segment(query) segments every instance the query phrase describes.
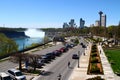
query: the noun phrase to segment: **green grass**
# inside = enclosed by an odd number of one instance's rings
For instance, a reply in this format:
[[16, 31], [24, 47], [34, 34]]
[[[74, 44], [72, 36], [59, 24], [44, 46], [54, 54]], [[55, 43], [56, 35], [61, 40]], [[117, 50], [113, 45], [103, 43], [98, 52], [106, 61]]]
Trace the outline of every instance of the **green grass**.
[[109, 50], [105, 50], [105, 53], [108, 59], [111, 64], [111, 66], [114, 72], [119, 71], [120, 71], [120, 50], [116, 49], [112, 50], [107, 49]]

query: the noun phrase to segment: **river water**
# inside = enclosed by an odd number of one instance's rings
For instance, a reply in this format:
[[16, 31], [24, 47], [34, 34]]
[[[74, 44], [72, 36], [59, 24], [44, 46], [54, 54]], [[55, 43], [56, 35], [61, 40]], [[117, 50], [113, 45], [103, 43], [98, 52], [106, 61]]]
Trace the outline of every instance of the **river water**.
[[45, 32], [39, 31], [41, 30], [33, 29], [27, 29], [29, 30], [25, 31], [25, 35], [29, 36], [31, 38], [14, 38], [15, 41], [18, 45], [19, 50], [21, 50], [29, 46], [33, 43], [43, 43], [43, 39], [45, 35]]

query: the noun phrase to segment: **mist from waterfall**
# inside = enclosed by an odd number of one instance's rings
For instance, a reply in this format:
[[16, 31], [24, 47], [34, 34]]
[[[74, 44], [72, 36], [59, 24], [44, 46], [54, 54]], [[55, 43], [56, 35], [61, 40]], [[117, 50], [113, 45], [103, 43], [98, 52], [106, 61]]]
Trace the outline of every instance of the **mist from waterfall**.
[[45, 32], [43, 32], [40, 30], [35, 29], [31, 29], [29, 28], [26, 32], [25, 30], [25, 35], [29, 36], [31, 38], [43, 38], [45, 36]]

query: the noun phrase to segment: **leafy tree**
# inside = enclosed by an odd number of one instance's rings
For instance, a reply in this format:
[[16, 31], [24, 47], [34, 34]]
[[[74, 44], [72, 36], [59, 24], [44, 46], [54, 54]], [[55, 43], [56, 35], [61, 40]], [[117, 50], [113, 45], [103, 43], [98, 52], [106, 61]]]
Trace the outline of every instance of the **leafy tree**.
[[0, 55], [3, 56], [8, 54], [12, 52], [16, 52], [18, 49], [18, 45], [14, 42], [15, 41], [11, 39], [6, 37], [4, 34], [0, 33]]

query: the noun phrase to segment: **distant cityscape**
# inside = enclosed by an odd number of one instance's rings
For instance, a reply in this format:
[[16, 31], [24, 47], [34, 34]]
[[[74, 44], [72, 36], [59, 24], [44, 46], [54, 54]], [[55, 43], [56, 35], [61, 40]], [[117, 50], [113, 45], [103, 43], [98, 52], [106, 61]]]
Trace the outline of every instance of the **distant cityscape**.
[[[79, 26], [77, 26], [74, 19], [71, 19], [69, 23], [65, 22], [63, 24], [63, 28], [68, 28], [72, 27], [77, 28], [81, 28], [79, 29], [85, 28], [85, 20], [84, 20], [81, 18], [80, 17]], [[91, 24], [90, 27], [98, 26], [105, 27], [106, 27], [107, 18], [105, 13], [104, 15], [102, 11], [100, 11], [99, 14], [100, 17], [98, 21], [97, 19], [95, 22], [95, 24]]]

